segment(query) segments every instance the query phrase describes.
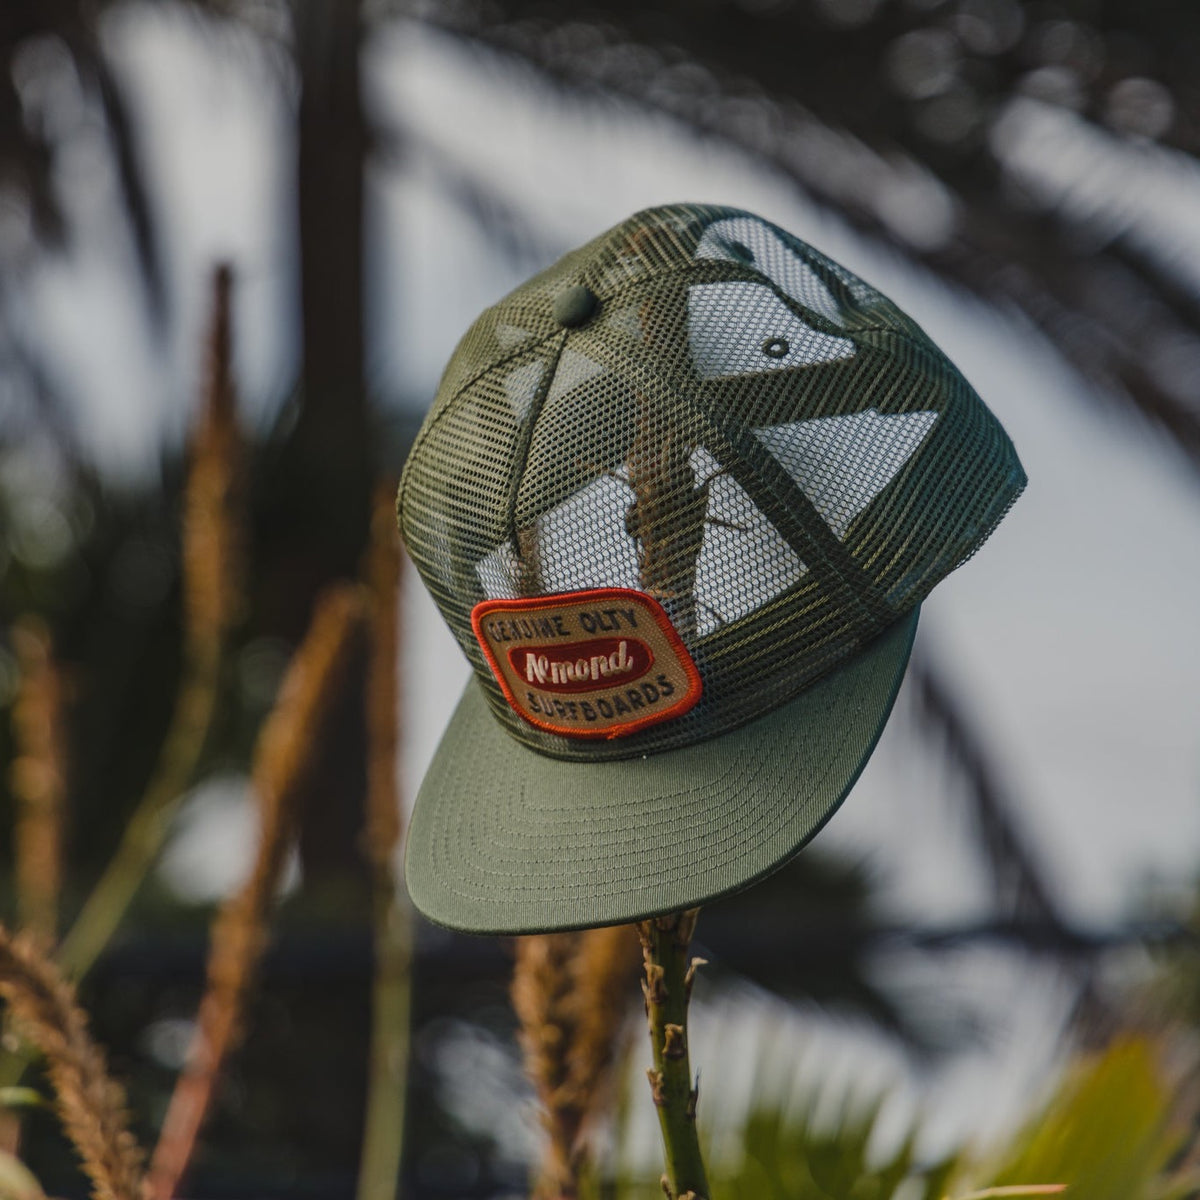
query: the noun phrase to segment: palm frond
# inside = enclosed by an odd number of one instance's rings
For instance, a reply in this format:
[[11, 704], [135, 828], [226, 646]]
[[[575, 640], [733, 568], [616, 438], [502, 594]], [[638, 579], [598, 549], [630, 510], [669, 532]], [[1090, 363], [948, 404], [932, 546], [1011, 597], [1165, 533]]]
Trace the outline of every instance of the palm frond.
[[160, 247], [159, 221], [149, 196], [148, 169], [144, 152], [124, 89], [98, 45], [94, 44], [85, 51], [81, 47], [80, 58], [94, 78], [116, 167], [125, 213], [133, 238], [140, 274], [146, 293], [151, 327], [160, 333], [166, 326], [170, 317], [169, 302]]
[[165, 325], [167, 300], [156, 215], [150, 199], [147, 164], [128, 99], [100, 41], [97, 5], [76, 0], [58, 0], [40, 5], [34, 0], [20, 0], [7, 8], [5, 20], [0, 20], [0, 62], [6, 82], [0, 108], [0, 153], [7, 167], [15, 161], [23, 165], [18, 175], [35, 214], [35, 227], [50, 245], [61, 243], [69, 234], [66, 214], [52, 178], [56, 146], [35, 114], [27, 112], [23, 96], [9, 82], [20, 59], [37, 41], [64, 46], [86, 95], [95, 103], [102, 117], [121, 192], [123, 208], [131, 232], [152, 327], [160, 330]]
[[569, 246], [548, 236], [532, 215], [475, 166], [459, 158], [415, 128], [390, 129], [376, 125], [371, 136], [375, 159], [391, 167], [404, 167], [411, 161], [417, 161], [435, 187], [474, 223], [487, 240], [516, 266], [528, 271], [541, 268], [566, 252]]
[[[1129, 212], [1102, 226], [1052, 192], [1034, 188], [1004, 154], [1004, 132], [1031, 109], [1077, 119], [1101, 138], [1125, 175], [1137, 175], [1151, 154], [1174, 153], [1190, 171], [1200, 125], [1200, 99], [1178, 56], [1176, 39], [1199, 37], [1195, 13], [1175, 24], [1162, 5], [1120, 6], [1095, 25], [1038, 19], [1033, 3], [993, 6], [1014, 12], [1015, 37], [970, 28], [965, 6], [807, 3], [746, 5], [720, 0], [699, 10], [675, 0], [546, 6], [537, 0], [466, 3], [416, 8], [417, 18], [459, 40], [529, 64], [541, 78], [568, 92], [615, 97], [678, 120], [682, 127], [738, 146], [861, 229], [954, 283], [1022, 312], [1102, 394], [1119, 397], [1168, 434], [1194, 468], [1200, 469], [1200, 416], [1191, 403], [1185, 350], [1200, 347], [1192, 284], [1166, 255], [1147, 251]], [[1148, 60], [1170, 64], [1169, 83], [1156, 83], [1173, 115], [1158, 134], [1173, 149], [1151, 148], [1117, 116], [1118, 87], [1132, 77], [1127, 42]], [[1116, 47], [1091, 75], [1086, 45], [1096, 41]], [[1087, 82], [1086, 94], [1055, 97], [1055, 81]]]
[[936, 1015], [912, 1010], [876, 982], [869, 965], [872, 953], [894, 941], [897, 930], [882, 930], [871, 917], [871, 901], [877, 884], [865, 867], [828, 856], [816, 848], [811, 848], [753, 888], [706, 906], [698, 930], [698, 952], [710, 961], [712, 974], [731, 972], [777, 994], [856, 1015], [901, 1038], [908, 1046], [926, 1053], [940, 1049], [953, 1039], [956, 1024], [940, 1009]]
[[[921, 1153], [921, 1124], [913, 1120], [889, 1137], [881, 1117], [887, 1095], [864, 1099], [848, 1094], [823, 1097], [821, 1080], [802, 1080], [795, 1096], [766, 1085], [766, 1060], [753, 1092], [758, 1098], [743, 1117], [733, 1153], [713, 1166], [713, 1192], [732, 1200], [984, 1200], [1064, 1194], [1087, 1200], [1179, 1200], [1196, 1195], [1199, 1180], [1181, 1173], [1176, 1163], [1187, 1136], [1187, 1114], [1179, 1112], [1177, 1089], [1163, 1061], [1164, 1045], [1152, 1039], [1117, 1039], [1099, 1053], [1075, 1059], [1045, 1102], [1031, 1107], [1027, 1121], [991, 1149], [960, 1148], [935, 1159]], [[617, 1186], [618, 1200], [650, 1200], [655, 1191], [645, 1183], [624, 1181]]]
[[909, 676], [921, 718], [930, 735], [937, 738], [948, 762], [960, 774], [992, 880], [993, 892], [1001, 911], [1007, 915], [1035, 920], [1060, 933], [1066, 930], [1067, 922], [1048, 875], [1017, 818], [1017, 806], [1005, 782], [994, 751], [987, 744], [970, 715], [966, 701], [956, 691], [946, 671], [935, 664], [927, 652], [917, 652], [910, 661]]
[[985, 1173], [989, 1186], [1000, 1187], [1036, 1180], [1068, 1184], [1068, 1193], [1089, 1200], [1164, 1200], [1171, 1196], [1197, 1195], [1200, 1178], [1184, 1179], [1174, 1174], [1173, 1165], [1188, 1136], [1186, 1123], [1177, 1111], [1175, 1091], [1161, 1061], [1163, 1047], [1148, 1039], [1126, 1038], [1115, 1040], [1104, 1052], [1076, 1063], [1047, 1107], [1032, 1118], [997, 1157], [998, 1165]]

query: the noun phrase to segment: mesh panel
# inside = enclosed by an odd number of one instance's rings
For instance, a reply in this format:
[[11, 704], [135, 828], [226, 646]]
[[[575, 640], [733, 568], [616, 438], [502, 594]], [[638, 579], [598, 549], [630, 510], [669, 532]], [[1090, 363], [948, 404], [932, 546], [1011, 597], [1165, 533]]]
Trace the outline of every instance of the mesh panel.
[[[964, 379], [915, 324], [872, 288], [781, 229], [737, 210], [681, 205], [640, 213], [528, 282], [478, 319], [457, 349], [407, 465], [400, 492], [401, 525], [410, 552], [502, 721], [515, 737], [542, 751], [563, 758], [622, 758], [689, 743], [747, 722], [784, 702], [878, 635], [978, 548], [1024, 486], [1024, 475], [1006, 434]], [[673, 721], [609, 742], [579, 742], [528, 726], [504, 701], [470, 628], [470, 611], [478, 601], [616, 586], [647, 591], [662, 604], [701, 672], [704, 690], [698, 706]], [[556, 295], [582, 283], [600, 300], [592, 318], [566, 329], [551, 315]]]

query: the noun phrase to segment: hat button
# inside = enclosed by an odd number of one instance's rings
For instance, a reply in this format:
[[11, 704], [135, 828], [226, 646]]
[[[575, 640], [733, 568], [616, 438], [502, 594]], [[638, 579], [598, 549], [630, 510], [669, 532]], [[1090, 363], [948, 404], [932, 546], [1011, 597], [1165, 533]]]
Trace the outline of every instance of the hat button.
[[553, 303], [552, 315], [559, 324], [567, 328], [575, 328], [587, 322], [599, 305], [599, 299], [590, 289], [582, 285], [575, 285], [565, 289], [556, 296]]

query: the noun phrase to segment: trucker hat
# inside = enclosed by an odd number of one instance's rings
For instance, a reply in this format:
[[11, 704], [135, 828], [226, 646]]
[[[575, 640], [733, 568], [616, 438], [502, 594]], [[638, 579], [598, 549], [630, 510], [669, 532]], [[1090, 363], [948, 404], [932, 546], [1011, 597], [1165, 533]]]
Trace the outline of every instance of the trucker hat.
[[419, 790], [408, 834], [406, 878], [416, 908], [442, 925], [480, 933], [526, 933], [618, 923], [692, 907], [742, 888], [782, 865], [821, 828], [849, 791], [880, 736], [907, 664], [922, 598], [980, 546], [1022, 490], [1026, 477], [1005, 431], [959, 372], [912, 320], [861, 279], [774, 224], [739, 209], [683, 204], [645, 210], [561, 259], [483, 313], [458, 344], [405, 466], [397, 499], [401, 531], [415, 566], [474, 671]]

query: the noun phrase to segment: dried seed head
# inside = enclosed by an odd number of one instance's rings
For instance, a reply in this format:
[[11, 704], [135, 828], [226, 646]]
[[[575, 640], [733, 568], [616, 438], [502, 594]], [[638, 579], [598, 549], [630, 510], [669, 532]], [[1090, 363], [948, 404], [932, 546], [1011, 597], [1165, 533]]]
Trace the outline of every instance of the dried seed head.
[[14, 757], [10, 770], [10, 783], [15, 804], [15, 880], [20, 924], [48, 945], [55, 941], [58, 903], [62, 881], [62, 841], [68, 758], [65, 712], [69, 690], [62, 667], [56, 662], [50, 630], [40, 618], [26, 616], [14, 623], [11, 636], [19, 667], [19, 685], [12, 711]]
[[246, 997], [267, 938], [268, 916], [292, 840], [297, 796], [322, 746], [326, 719], [339, 702], [366, 622], [363, 592], [351, 584], [330, 589], [318, 598], [308, 633], [289, 666], [275, 704], [260, 733], [253, 772], [253, 790], [259, 807], [260, 825], [258, 849], [250, 877], [222, 909], [213, 925], [206, 986], [186, 1067], [176, 1085], [153, 1158], [148, 1189], [155, 1200], [170, 1200], [188, 1163], [223, 1061], [238, 1039]]
[[183, 507], [183, 575], [185, 626], [189, 643], [195, 652], [212, 654], [240, 613], [243, 546], [241, 507], [244, 448], [237, 420], [231, 357], [231, 306], [232, 274], [228, 266], [220, 266], [214, 274], [207, 368], [201, 417], [192, 444]]
[[630, 926], [519, 938], [512, 993], [514, 1007], [521, 1023], [520, 1040], [525, 1056], [526, 1071], [538, 1092], [547, 1142], [534, 1193], [540, 1197], [575, 1195], [586, 1156], [588, 1127], [598, 1114], [610, 1083], [616, 1045], [627, 1008], [624, 999], [636, 965], [637, 943]]
[[141, 1200], [143, 1155], [128, 1127], [123, 1090], [108, 1076], [104, 1056], [88, 1034], [86, 1013], [75, 1003], [73, 990], [25, 936], [12, 937], [0, 926], [0, 993], [8, 1003], [13, 1016], [31, 1042], [45, 1055], [47, 1072], [56, 1095], [56, 1105], [64, 1130], [80, 1156], [83, 1169], [91, 1181], [95, 1200]]
[[393, 509], [395, 488], [390, 482], [376, 490], [365, 572], [369, 608], [370, 644], [367, 685], [368, 771], [365, 853], [377, 871], [390, 873], [392, 860], [401, 836], [400, 797], [396, 777], [400, 720], [400, 641], [398, 623], [401, 588], [402, 557]]

